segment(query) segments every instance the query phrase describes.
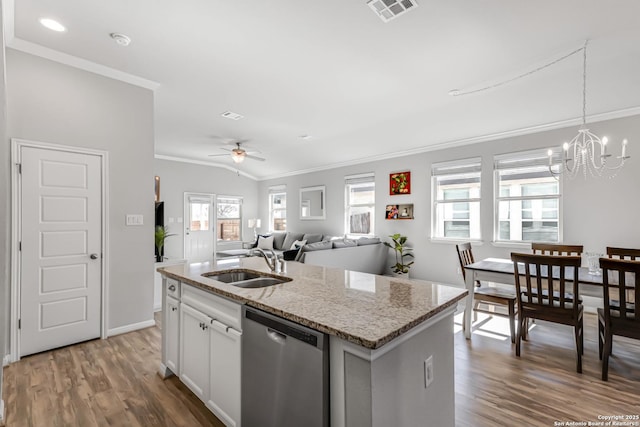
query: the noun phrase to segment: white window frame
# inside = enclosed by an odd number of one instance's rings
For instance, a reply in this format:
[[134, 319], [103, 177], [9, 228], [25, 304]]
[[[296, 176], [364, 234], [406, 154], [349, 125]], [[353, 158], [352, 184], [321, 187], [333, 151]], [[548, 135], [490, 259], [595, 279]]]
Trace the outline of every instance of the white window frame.
[[[345, 176], [345, 202], [344, 225], [345, 235], [348, 237], [354, 237], [375, 236], [375, 224], [376, 210], [375, 197], [376, 193], [375, 188], [375, 173], [364, 173], [355, 175]], [[369, 233], [350, 233], [350, 213], [352, 208], [361, 208], [363, 207], [367, 207], [371, 208], [370, 228]], [[352, 204], [350, 200], [350, 186], [359, 184], [372, 184], [374, 188], [373, 197], [373, 201], [370, 203], [360, 203]]]
[[[482, 159], [478, 157], [436, 163], [432, 164], [431, 173], [432, 203], [431, 240], [438, 241], [469, 241], [482, 242], [482, 236], [481, 210], [482, 186]], [[440, 222], [444, 223], [444, 218], [438, 218], [438, 209], [439, 205], [444, 203], [448, 204], [455, 203], [477, 203], [477, 212], [478, 236], [466, 238], [458, 237], [448, 237], [444, 236], [444, 228], [442, 233], [439, 233], [440, 226]], [[458, 175], [477, 175], [479, 182], [479, 193], [477, 197], [471, 197], [459, 199], [438, 199], [438, 178], [445, 176], [455, 176]], [[470, 212], [469, 221], [471, 225], [472, 217], [472, 213]]]
[[269, 231], [274, 233], [275, 229], [274, 224], [276, 218], [275, 213], [277, 211], [284, 212], [285, 228], [281, 231], [286, 231], [287, 208], [274, 208], [273, 200], [275, 196], [282, 195], [287, 199], [286, 185], [280, 185], [269, 187], [268, 194], [269, 216]]
[[[228, 244], [242, 242], [243, 240], [243, 196], [216, 195], [214, 211], [215, 213], [215, 238], [218, 244]], [[218, 221], [222, 219], [238, 219], [240, 231], [239, 236], [239, 240], [223, 240], [218, 238]], [[239, 218], [218, 218], [218, 206], [221, 201], [226, 201], [228, 200], [234, 200], [238, 202], [239, 206]]]
[[[550, 195], [520, 196], [500, 197], [500, 170], [512, 170], [520, 168], [541, 167], [546, 167], [558, 165], [561, 161], [561, 150], [556, 147], [551, 149], [547, 148], [508, 153], [494, 156], [494, 233], [493, 240], [494, 244], [499, 245], [508, 246], [512, 245], [516, 246], [529, 243], [532, 241], [510, 239], [508, 240], [500, 239], [500, 211], [499, 207], [501, 201], [526, 200], [557, 200], [558, 210], [558, 241], [548, 243], [561, 243], [563, 239], [563, 184], [562, 175], [554, 177], [558, 182], [558, 195]], [[548, 155], [550, 149], [552, 153], [551, 157]]]

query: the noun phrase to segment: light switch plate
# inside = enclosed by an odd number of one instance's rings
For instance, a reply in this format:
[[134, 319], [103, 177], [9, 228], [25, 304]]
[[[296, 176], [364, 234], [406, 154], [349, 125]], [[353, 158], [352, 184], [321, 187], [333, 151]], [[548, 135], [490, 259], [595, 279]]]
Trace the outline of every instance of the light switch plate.
[[129, 226], [138, 226], [143, 225], [143, 215], [141, 214], [127, 214], [126, 217], [126, 225]]

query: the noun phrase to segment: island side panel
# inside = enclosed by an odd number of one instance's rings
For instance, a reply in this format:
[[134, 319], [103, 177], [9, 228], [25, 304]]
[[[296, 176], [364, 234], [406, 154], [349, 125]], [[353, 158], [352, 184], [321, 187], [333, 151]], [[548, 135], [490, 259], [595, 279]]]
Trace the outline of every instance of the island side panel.
[[[375, 350], [369, 350], [331, 336], [331, 413], [332, 427], [387, 427], [391, 425], [398, 427], [412, 427], [418, 425], [426, 427], [455, 427], [455, 418], [453, 316], [456, 307], [452, 307], [419, 325], [402, 336]], [[431, 355], [433, 362], [433, 381], [425, 388], [425, 362]]]
[[[453, 318], [453, 313], [391, 351], [385, 354], [372, 363], [372, 395], [373, 427], [392, 426], [455, 427], [455, 396]], [[425, 388], [425, 361], [432, 356], [433, 381]]]

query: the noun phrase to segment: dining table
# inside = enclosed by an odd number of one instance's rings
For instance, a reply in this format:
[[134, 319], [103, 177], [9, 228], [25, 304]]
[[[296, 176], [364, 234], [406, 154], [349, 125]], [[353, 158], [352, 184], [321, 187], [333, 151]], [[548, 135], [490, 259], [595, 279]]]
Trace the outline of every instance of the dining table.
[[[485, 281], [515, 286], [514, 264], [511, 259], [496, 258], [488, 258], [466, 265], [465, 284], [469, 293], [465, 303], [464, 328], [464, 334], [467, 339], [471, 339], [471, 324], [473, 305], [473, 296], [476, 281]], [[601, 271], [591, 272], [585, 267], [580, 267], [578, 271], [579, 293], [583, 295], [602, 298], [603, 294], [603, 277]], [[524, 266], [519, 264], [519, 272], [524, 275]], [[571, 273], [565, 279], [572, 282], [574, 279]], [[554, 270], [553, 277], [555, 278], [559, 277]], [[632, 285], [630, 282], [626, 285]]]

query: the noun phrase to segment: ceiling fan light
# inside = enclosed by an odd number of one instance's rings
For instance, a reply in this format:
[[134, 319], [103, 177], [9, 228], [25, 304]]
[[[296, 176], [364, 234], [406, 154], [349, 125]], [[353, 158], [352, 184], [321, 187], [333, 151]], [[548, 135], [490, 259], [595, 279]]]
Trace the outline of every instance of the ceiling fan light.
[[232, 155], [232, 159], [234, 163], [241, 163], [243, 162], [245, 157], [244, 153], [233, 152]]

